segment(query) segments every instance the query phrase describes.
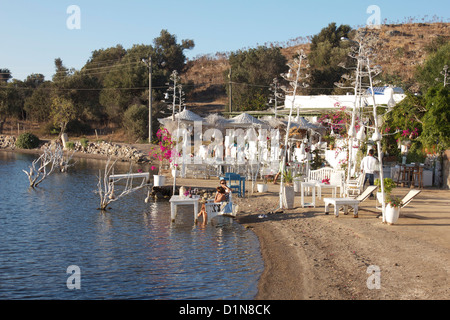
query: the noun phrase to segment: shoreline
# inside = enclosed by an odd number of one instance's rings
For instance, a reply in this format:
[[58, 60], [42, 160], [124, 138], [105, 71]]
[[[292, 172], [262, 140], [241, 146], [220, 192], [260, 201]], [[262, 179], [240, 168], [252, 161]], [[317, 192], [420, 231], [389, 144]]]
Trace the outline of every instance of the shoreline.
[[[333, 214], [324, 215], [323, 200], [317, 200], [317, 208], [300, 208], [300, 196], [296, 193], [294, 209], [286, 210], [282, 213], [267, 214], [278, 207], [278, 197], [279, 185], [268, 184], [269, 188], [268, 192], [251, 194], [248, 190], [245, 198], [234, 198], [240, 209], [236, 221], [258, 236], [261, 255], [264, 262], [264, 269], [257, 284], [258, 290], [254, 300], [407, 300], [450, 299], [450, 205], [450, 191], [431, 188], [425, 188], [407, 207], [403, 208], [398, 223], [394, 225], [382, 224], [375, 207], [375, 200], [367, 200], [361, 204], [358, 219], [342, 214], [336, 219]], [[192, 187], [217, 187], [217, 179], [187, 179], [177, 178], [177, 184]], [[370, 276], [367, 271], [370, 266], [379, 267], [381, 278], [381, 289], [369, 289], [367, 284]], [[0, 152], [38, 154], [40, 150], [0, 149]], [[107, 155], [83, 154], [79, 153], [77, 157], [100, 160], [107, 160]], [[410, 190], [405, 188], [395, 188], [392, 194], [403, 196]], [[258, 218], [262, 214], [266, 214], [265, 218]], [[250, 181], [246, 188], [251, 189]]]
[[[244, 199], [240, 204], [247, 208], [249, 202], [257, 202], [256, 210], [247, 209], [239, 215], [239, 222], [254, 231], [260, 240], [261, 252], [265, 266], [258, 285], [258, 293], [254, 300], [443, 300], [450, 299], [450, 226], [448, 222], [450, 215], [450, 190], [425, 189], [409, 206], [402, 209], [401, 217], [395, 225], [384, 224], [377, 216], [379, 212], [375, 211], [375, 200], [366, 200], [360, 207], [359, 218], [355, 219], [350, 215], [340, 214], [339, 218], [324, 214], [323, 202], [319, 199], [317, 208], [300, 208], [300, 196], [296, 195], [296, 207], [283, 213], [271, 214], [262, 219], [257, 217], [278, 202], [276, 187], [271, 185], [272, 192], [266, 196], [256, 195], [257, 199]], [[380, 289], [370, 289], [367, 284], [370, 276], [368, 269], [378, 267], [381, 283]], [[404, 195], [410, 190], [398, 187], [395, 194]]]

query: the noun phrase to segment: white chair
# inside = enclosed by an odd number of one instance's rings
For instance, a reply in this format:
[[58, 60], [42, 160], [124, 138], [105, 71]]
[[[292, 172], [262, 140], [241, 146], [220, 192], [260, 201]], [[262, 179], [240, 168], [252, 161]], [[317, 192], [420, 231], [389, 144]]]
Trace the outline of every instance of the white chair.
[[348, 196], [350, 196], [350, 194], [355, 195], [360, 195], [363, 189], [364, 185], [365, 174], [361, 173], [357, 179], [351, 180], [347, 180], [344, 187], [344, 194]]
[[401, 200], [402, 206], [401, 204], [401, 208], [403, 208], [411, 202], [421, 191], [422, 190], [417, 190], [413, 189], [415, 190], [410, 190], [406, 196]]

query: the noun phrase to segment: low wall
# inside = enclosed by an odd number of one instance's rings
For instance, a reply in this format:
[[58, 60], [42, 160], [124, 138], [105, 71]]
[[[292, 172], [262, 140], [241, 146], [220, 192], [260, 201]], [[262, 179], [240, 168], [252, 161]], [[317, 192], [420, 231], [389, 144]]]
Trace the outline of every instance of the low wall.
[[[98, 155], [106, 157], [110, 156], [116, 158], [123, 160], [129, 160], [137, 162], [143, 162], [148, 160], [147, 155], [135, 148], [125, 144], [118, 144], [105, 142], [101, 142], [97, 143], [89, 142], [84, 146], [78, 141], [73, 143], [73, 150], [85, 154]], [[12, 150], [16, 149], [16, 144], [15, 146], [16, 138], [13, 136], [8, 136], [0, 135], [0, 149], [10, 149]], [[51, 141], [43, 144], [40, 149], [51, 146], [56, 141]]]
[[443, 166], [442, 170], [443, 180], [443, 184], [442, 184], [444, 189], [450, 189], [450, 150], [446, 150], [444, 153], [443, 158]]

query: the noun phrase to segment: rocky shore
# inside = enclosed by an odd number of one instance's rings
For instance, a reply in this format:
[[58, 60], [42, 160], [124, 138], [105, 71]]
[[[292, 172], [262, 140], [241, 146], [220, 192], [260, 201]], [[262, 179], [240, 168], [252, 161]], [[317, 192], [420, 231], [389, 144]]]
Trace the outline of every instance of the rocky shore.
[[[149, 160], [146, 154], [130, 145], [113, 143], [103, 141], [99, 142], [87, 142], [83, 144], [81, 141], [70, 142], [66, 149], [68, 151], [74, 151], [78, 154], [95, 156], [110, 157], [121, 160], [132, 161], [137, 163], [148, 162]], [[1, 135], [0, 138], [0, 149], [16, 150], [16, 137]], [[37, 152], [54, 144], [55, 140], [43, 141], [39, 148], [32, 150]]]

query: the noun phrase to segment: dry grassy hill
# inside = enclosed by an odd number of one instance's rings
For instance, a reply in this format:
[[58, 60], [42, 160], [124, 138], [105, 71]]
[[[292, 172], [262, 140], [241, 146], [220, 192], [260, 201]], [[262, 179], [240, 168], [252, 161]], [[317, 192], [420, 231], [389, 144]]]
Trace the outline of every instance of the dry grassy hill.
[[[414, 83], [414, 74], [416, 67], [424, 62], [430, 53], [425, 49], [431, 45], [436, 38], [442, 37], [450, 40], [450, 23], [437, 23], [411, 23], [382, 25], [378, 31], [379, 35], [379, 41], [376, 49], [378, 58], [377, 63], [383, 67], [383, 74], [396, 75], [402, 79]], [[225, 92], [224, 74], [229, 68], [228, 53], [217, 53], [213, 55], [206, 55], [200, 56], [188, 62], [182, 79], [186, 82], [191, 81], [194, 86], [187, 100], [193, 111], [203, 114], [223, 111], [228, 102]], [[272, 43], [263, 45], [270, 46], [280, 46], [283, 53], [288, 60], [301, 48], [308, 54], [310, 45], [309, 43], [310, 37], [305, 38], [300, 37], [283, 43]]]

